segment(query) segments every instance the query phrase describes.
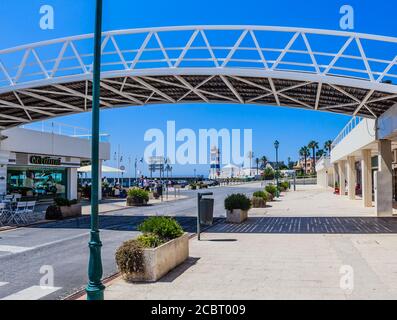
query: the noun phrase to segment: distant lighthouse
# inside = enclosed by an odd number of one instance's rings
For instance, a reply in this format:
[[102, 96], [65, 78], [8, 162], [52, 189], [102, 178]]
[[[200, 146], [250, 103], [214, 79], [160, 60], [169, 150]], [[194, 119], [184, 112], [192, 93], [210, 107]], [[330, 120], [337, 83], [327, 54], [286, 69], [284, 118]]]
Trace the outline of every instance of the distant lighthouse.
[[216, 179], [220, 177], [220, 151], [217, 147], [213, 146], [211, 149], [210, 154], [210, 174], [209, 178], [212, 179]]

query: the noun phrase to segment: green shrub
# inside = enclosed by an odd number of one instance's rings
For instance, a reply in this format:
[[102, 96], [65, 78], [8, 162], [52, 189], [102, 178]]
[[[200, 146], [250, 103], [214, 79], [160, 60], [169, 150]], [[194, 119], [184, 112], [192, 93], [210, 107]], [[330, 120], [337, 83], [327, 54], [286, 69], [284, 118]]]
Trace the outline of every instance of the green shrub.
[[193, 183], [192, 183], [188, 186], [190, 186], [191, 190], [196, 190], [197, 189], [197, 185]]
[[70, 206], [78, 203], [78, 201], [77, 199], [69, 200], [66, 198], [58, 197], [54, 199], [55, 205], [60, 207], [61, 206]]
[[70, 203], [68, 199], [60, 197], [58, 197], [54, 199], [55, 205], [58, 206], [70, 206]]
[[263, 198], [267, 195], [265, 195], [265, 191], [257, 191], [253, 193], [253, 197], [256, 197]]
[[232, 194], [225, 198], [224, 205], [226, 210], [240, 209], [245, 211], [250, 209], [251, 207], [251, 201], [246, 195], [238, 193], [236, 194]]
[[165, 242], [157, 235], [152, 233], [145, 233], [139, 236], [138, 236], [137, 240], [142, 247], [147, 248], [154, 248], [159, 246]]
[[266, 199], [267, 203], [268, 201], [272, 201], [274, 197], [273, 196], [272, 194], [265, 190], [263, 191], [264, 193], [264, 198]]
[[264, 199], [264, 201], [272, 201], [273, 197], [272, 194], [265, 190], [261, 191], [257, 191], [253, 193], [253, 197], [259, 197]]
[[140, 273], [144, 271], [143, 258], [143, 248], [141, 244], [138, 240], [128, 240], [123, 243], [117, 250], [115, 255], [116, 263], [120, 272], [128, 279], [128, 276], [134, 273]]
[[273, 197], [275, 197], [277, 193], [277, 187], [274, 185], [270, 184], [265, 187], [265, 191], [269, 192]]
[[183, 229], [175, 219], [167, 217], [150, 217], [144, 221], [138, 226], [138, 230], [144, 233], [150, 233], [154, 234], [158, 236], [165, 242], [180, 237], [183, 233]]
[[127, 194], [128, 197], [134, 199], [132, 200], [139, 203], [145, 201], [149, 201], [149, 192], [139, 188], [135, 187], [133, 188], [128, 189]]
[[290, 185], [288, 181], [284, 181], [279, 183], [279, 187], [281, 191], [285, 191], [289, 189], [290, 187]]

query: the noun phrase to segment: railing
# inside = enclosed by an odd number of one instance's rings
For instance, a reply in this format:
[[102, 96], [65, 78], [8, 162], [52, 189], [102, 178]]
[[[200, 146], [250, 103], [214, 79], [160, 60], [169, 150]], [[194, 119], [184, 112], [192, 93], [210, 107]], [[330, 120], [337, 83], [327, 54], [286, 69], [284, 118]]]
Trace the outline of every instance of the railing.
[[337, 145], [358, 125], [363, 119], [364, 118], [360, 117], [354, 116], [341, 131], [335, 139], [332, 144], [332, 148], [333, 148]]
[[[89, 129], [72, 125], [56, 122], [49, 122], [44, 121], [40, 122], [37, 122], [26, 125], [20, 126], [23, 128], [42, 132], [68, 136], [76, 138], [91, 139], [92, 135]], [[100, 142], [108, 142], [109, 134], [103, 133], [100, 136]]]
[[[266, 26], [182, 26], [110, 31], [103, 33], [102, 48], [102, 71], [104, 75], [125, 72], [129, 74], [133, 71], [148, 74], [150, 69], [165, 70], [173, 70], [183, 68], [213, 68], [222, 69], [235, 68], [254, 69], [272, 73], [288, 72], [304, 74], [306, 80], [311, 81], [309, 75], [338, 77], [368, 81], [374, 85], [387, 87], [381, 82], [397, 80], [397, 74], [394, 67], [397, 63], [397, 38], [329, 30]], [[92, 76], [92, 67], [93, 55], [92, 48], [93, 34], [87, 34], [35, 43], [7, 49], [0, 50], [0, 92], [9, 91], [16, 87], [30, 87], [29, 82], [42, 83], [54, 83], [54, 78], [84, 79], [89, 80]]]

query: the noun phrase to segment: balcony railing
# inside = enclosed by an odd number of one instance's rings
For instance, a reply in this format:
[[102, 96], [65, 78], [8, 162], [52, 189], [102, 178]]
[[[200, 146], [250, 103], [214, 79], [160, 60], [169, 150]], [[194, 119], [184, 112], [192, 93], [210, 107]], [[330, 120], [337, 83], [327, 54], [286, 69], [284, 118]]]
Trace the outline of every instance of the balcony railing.
[[335, 139], [332, 144], [332, 148], [333, 148], [337, 145], [358, 125], [363, 119], [362, 117], [354, 116], [341, 131]]
[[[91, 139], [92, 135], [89, 129], [72, 125], [56, 122], [49, 122], [44, 121], [40, 122], [37, 122], [26, 125], [20, 126], [23, 128], [42, 132], [55, 134], [84, 139]], [[110, 134], [102, 133], [100, 135], [100, 142], [108, 142]]]

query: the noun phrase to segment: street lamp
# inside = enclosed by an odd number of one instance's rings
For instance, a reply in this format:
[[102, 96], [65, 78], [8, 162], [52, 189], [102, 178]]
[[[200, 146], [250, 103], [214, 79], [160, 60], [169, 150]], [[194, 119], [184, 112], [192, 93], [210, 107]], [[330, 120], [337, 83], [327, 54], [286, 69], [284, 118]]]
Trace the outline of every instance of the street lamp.
[[279, 177], [278, 168], [279, 168], [278, 161], [278, 155], [279, 141], [276, 140], [274, 143], [274, 145], [276, 152], [276, 197], [279, 197], [279, 188], [278, 190], [279, 184], [279, 180], [278, 182]]
[[89, 257], [88, 276], [89, 280], [86, 288], [87, 296], [87, 300], [103, 300], [105, 287], [102, 282], [103, 268], [102, 266], [101, 251], [102, 244], [100, 240], [99, 229], [98, 207], [99, 179], [99, 128], [100, 88], [101, 57], [102, 17], [102, 0], [96, 0], [95, 32], [94, 37], [94, 47], [92, 103], [92, 139], [91, 144], [92, 166], [91, 206], [91, 226], [89, 246], [90, 255]]

